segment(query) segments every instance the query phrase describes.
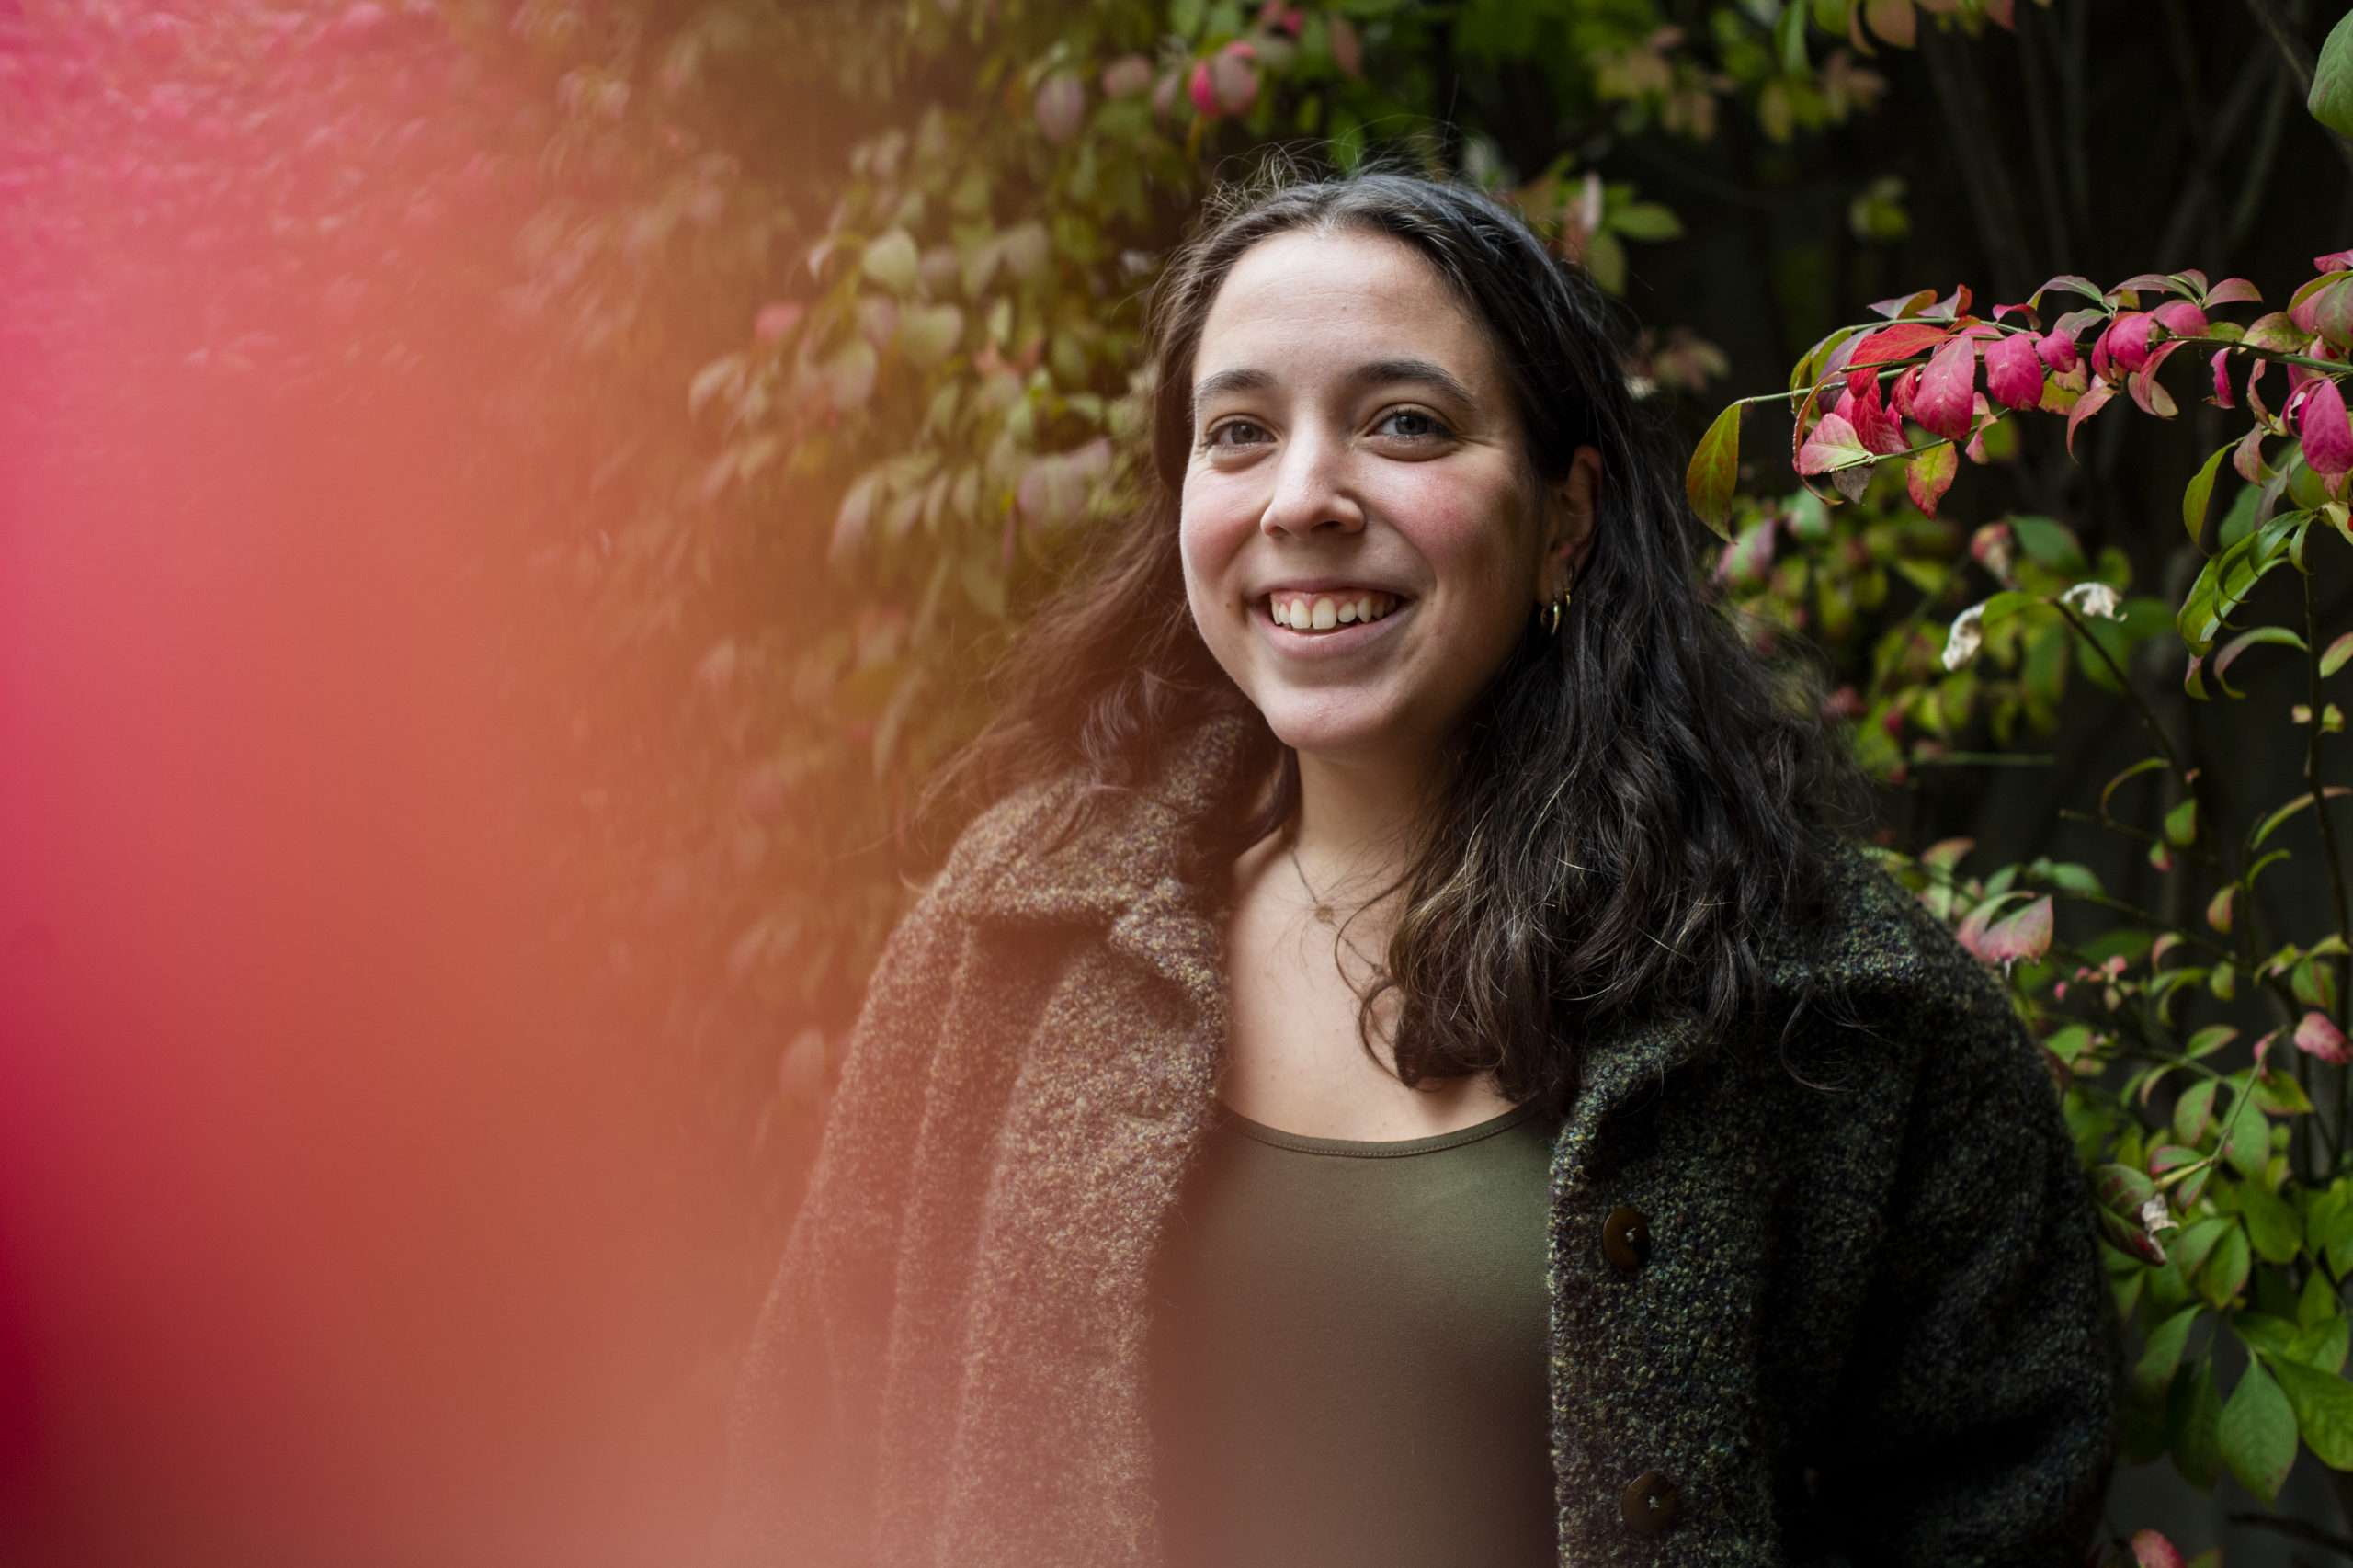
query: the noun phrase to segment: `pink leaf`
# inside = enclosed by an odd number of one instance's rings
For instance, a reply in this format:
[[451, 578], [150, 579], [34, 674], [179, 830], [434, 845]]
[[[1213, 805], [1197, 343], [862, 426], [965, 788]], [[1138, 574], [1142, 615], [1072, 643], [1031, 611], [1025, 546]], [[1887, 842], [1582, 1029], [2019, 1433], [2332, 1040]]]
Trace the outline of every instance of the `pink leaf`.
[[2043, 387], [2044, 368], [2034, 336], [2022, 334], [2004, 338], [1987, 347], [1984, 355], [1988, 393], [1995, 400], [2013, 409], [2031, 408], [2040, 403]]
[[2232, 386], [2226, 364], [2229, 348], [2217, 349], [2211, 358], [2211, 364], [2214, 392], [2212, 401], [2219, 406], [2226, 409], [2234, 407]]
[[2047, 894], [1986, 927], [1976, 949], [1980, 959], [2006, 965], [2016, 961], [2037, 961], [2047, 952], [2052, 937], [2052, 901]]
[[2241, 278], [2231, 278], [2215, 286], [2208, 295], [2207, 303], [2210, 308], [2228, 303], [2244, 302], [2262, 302], [2262, 296], [2258, 289], [2247, 279]]
[[2127, 312], [2118, 316], [2097, 341], [2094, 352], [2094, 369], [2108, 379], [2110, 373], [2101, 369], [2104, 360], [2131, 371], [2141, 369], [2148, 358], [2147, 336], [2153, 318], [2143, 312]]
[[2349, 423], [2345, 403], [2335, 381], [2317, 377], [2302, 400], [2298, 415], [2297, 429], [2308, 466], [2316, 472], [2334, 475], [2353, 471], [2353, 423]]
[[2157, 373], [2165, 359], [2182, 346], [2179, 340], [2165, 343], [2150, 354], [2142, 366], [2127, 378], [2127, 388], [2135, 402], [2143, 411], [2158, 418], [2173, 418], [2178, 411], [2177, 404], [2167, 391], [2158, 381]]
[[2075, 435], [2081, 424], [2097, 413], [2114, 395], [2114, 388], [2109, 381], [2095, 381], [2088, 390], [2080, 396], [2068, 415], [2067, 445], [2071, 457]]
[[2186, 300], [2168, 302], [2156, 308], [2151, 314], [2154, 320], [2176, 337], [2193, 337], [2205, 335], [2210, 324], [2203, 312], [2194, 303]]
[[2154, 1529], [2143, 1529], [2133, 1535], [2130, 1543], [2137, 1568], [2187, 1568], [2182, 1555], [2167, 1538]]
[[1797, 465], [1801, 474], [1812, 475], [1854, 466], [1873, 460], [1874, 454], [1865, 446], [1848, 420], [1836, 413], [1825, 414], [1800, 449]]
[[1876, 313], [1893, 319], [1908, 319], [1934, 303], [1937, 298], [1933, 290], [1921, 290], [1911, 295], [1893, 298], [1873, 302], [1869, 308]]
[[2079, 360], [2077, 347], [2071, 335], [2055, 329], [2037, 341], [2037, 352], [2047, 366], [2062, 374], [2074, 370]]
[[2323, 273], [2353, 269], [2353, 249], [2347, 249], [2313, 257], [2313, 266], [2316, 272]]
[[2316, 1010], [2307, 1012], [2296, 1028], [2292, 1041], [2298, 1049], [2330, 1064], [2344, 1065], [2353, 1061], [2353, 1050], [2349, 1050], [2346, 1037], [2326, 1015]]
[[2315, 292], [2293, 319], [2339, 349], [2353, 346], [2353, 276]]
[[1968, 337], [1955, 337], [1938, 350], [1925, 368], [1917, 389], [1912, 395], [1911, 417], [1932, 433], [1950, 440], [1967, 440], [1971, 431], [1976, 367], [1976, 343]]

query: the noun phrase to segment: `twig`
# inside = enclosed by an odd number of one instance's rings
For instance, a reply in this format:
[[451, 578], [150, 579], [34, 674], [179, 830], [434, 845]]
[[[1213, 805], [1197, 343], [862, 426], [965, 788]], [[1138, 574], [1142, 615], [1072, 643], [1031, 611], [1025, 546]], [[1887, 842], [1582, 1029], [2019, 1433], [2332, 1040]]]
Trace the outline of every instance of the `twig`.
[[2271, 1530], [2353, 1559], [2353, 1539], [2334, 1535], [2309, 1522], [2249, 1511], [2231, 1513], [2227, 1521], [2234, 1525]]

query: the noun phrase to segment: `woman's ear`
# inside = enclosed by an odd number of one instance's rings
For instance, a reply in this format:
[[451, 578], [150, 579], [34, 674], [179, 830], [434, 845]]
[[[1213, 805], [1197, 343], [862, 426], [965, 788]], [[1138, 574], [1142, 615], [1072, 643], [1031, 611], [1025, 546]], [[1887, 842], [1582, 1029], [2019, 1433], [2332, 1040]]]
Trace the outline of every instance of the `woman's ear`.
[[1565, 595], [1582, 570], [1593, 545], [1603, 481], [1601, 453], [1591, 446], [1577, 448], [1567, 473], [1546, 487], [1546, 540], [1540, 584], [1540, 601], [1548, 603]]

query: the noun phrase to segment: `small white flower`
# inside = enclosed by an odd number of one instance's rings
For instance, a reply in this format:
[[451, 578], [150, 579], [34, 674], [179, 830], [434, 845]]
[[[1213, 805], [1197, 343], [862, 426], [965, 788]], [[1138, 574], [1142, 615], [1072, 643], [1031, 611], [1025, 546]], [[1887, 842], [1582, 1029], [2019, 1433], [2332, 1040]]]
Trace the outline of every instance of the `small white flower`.
[[1974, 659], [1980, 650], [1983, 641], [1982, 620], [1984, 607], [1982, 603], [1966, 608], [1953, 620], [1941, 661], [1948, 670], [1958, 670]]
[[2120, 595], [2115, 588], [2104, 583], [2094, 581], [2080, 583], [2068, 590], [2062, 596], [2063, 602], [2082, 615], [2117, 620], [2124, 619]]
[[2165, 1256], [2163, 1246], [2156, 1237], [2159, 1231], [2176, 1228], [2177, 1223], [2168, 1208], [2165, 1199], [2160, 1194], [2147, 1199], [2141, 1208], [2139, 1215], [2142, 1227], [2157, 1251], [2161, 1263]]

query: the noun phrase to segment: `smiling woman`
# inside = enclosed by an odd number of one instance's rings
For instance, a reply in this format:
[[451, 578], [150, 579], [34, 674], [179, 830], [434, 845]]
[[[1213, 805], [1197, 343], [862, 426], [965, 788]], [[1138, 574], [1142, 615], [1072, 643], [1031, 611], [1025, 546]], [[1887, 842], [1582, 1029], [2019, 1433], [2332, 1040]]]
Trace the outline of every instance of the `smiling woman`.
[[1628, 394], [1597, 295], [1483, 194], [1399, 176], [1232, 192], [1162, 281], [1154, 306], [1153, 500], [1037, 619], [1007, 675], [1005, 706], [944, 787], [944, 811], [976, 812], [877, 972], [795, 1236], [744, 1374], [727, 1548], [735, 1563], [1252, 1565], [2075, 1562], [2105, 1484], [2109, 1373], [2086, 1198], [2048, 1078], [1995, 984], [1921, 909], [1835, 839], [1813, 726], [1700, 596], [1676, 472]]

